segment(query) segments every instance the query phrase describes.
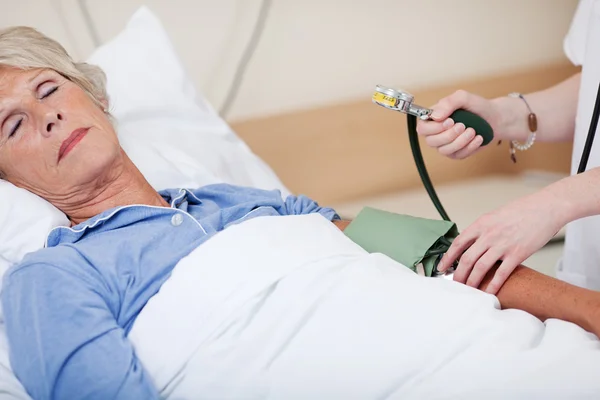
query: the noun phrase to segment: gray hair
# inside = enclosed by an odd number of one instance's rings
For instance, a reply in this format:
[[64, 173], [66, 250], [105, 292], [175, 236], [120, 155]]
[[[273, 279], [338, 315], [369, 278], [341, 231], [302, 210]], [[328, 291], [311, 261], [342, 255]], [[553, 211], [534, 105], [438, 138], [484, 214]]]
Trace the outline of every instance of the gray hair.
[[0, 30], [0, 66], [12, 67], [24, 70], [35, 69], [51, 69], [55, 71], [76, 84], [84, 90], [98, 107], [104, 109], [108, 99], [106, 88], [106, 74], [97, 66], [81, 62], [74, 62], [62, 45], [31, 27], [16, 26]]

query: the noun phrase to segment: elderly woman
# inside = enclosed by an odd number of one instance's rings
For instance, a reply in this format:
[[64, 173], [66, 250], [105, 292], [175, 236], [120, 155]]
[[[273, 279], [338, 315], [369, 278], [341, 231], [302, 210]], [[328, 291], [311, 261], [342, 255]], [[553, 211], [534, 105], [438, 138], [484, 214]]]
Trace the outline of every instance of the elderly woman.
[[0, 168], [3, 178], [49, 201], [69, 217], [73, 228], [59, 228], [51, 232], [45, 249], [27, 257], [19, 267], [6, 274], [3, 292], [7, 323], [13, 353], [12, 362], [16, 373], [34, 398], [75, 398], [73, 394], [126, 394], [126, 398], [148, 399], [157, 396], [125, 337], [135, 318], [150, 297], [156, 293], [178, 261], [217, 232], [232, 224], [260, 216], [318, 213], [331, 220], [339, 220], [333, 210], [321, 207], [306, 197], [290, 197], [283, 201], [279, 192], [219, 185], [194, 190], [170, 190], [159, 194], [151, 187], [121, 148], [109, 116], [103, 73], [99, 68], [81, 63], [73, 63], [59, 44], [27, 27], [4, 30], [0, 35]]
[[[2, 298], [14, 372], [35, 399], [62, 398], [109, 398], [150, 399], [159, 397], [126, 336], [138, 315], [150, 298], [157, 293], [178, 261], [215, 234], [231, 225], [260, 216], [318, 213], [343, 229], [345, 225], [332, 209], [319, 207], [317, 203], [303, 196], [292, 196], [282, 201], [280, 193], [220, 184], [193, 190], [175, 189], [157, 193], [122, 150], [107, 110], [109, 105], [102, 71], [95, 66], [73, 62], [59, 44], [32, 29], [17, 26], [0, 32], [0, 171], [4, 179], [47, 200], [68, 215], [72, 226], [57, 228], [50, 232], [45, 248], [29, 255], [5, 274]], [[595, 293], [573, 287], [520, 267], [498, 294], [503, 306], [521, 308], [541, 318], [553, 316], [575, 322], [587, 329], [597, 332], [599, 300]], [[577, 307], [573, 306], [576, 297], [580, 299]]]

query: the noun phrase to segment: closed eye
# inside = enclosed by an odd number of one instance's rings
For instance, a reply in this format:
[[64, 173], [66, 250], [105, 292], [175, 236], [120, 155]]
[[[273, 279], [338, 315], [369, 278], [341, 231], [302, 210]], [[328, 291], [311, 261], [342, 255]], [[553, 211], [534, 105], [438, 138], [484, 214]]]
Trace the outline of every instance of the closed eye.
[[8, 137], [10, 138], [11, 137], [15, 134], [21, 125], [23, 120], [24, 119], [20, 119], [15, 125], [11, 131]]
[[49, 96], [58, 90], [58, 86], [56, 86], [52, 88], [44, 94], [42, 95], [41, 99], [43, 99]]

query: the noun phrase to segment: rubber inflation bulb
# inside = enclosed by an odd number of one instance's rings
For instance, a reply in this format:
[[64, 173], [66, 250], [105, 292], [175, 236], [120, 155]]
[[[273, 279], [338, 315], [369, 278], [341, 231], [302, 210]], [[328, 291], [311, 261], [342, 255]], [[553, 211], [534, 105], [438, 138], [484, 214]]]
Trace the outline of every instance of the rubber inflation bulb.
[[494, 136], [492, 128], [486, 120], [474, 113], [462, 109], [458, 109], [450, 116], [456, 124], [460, 122], [464, 124], [466, 128], [470, 127], [474, 129], [477, 135], [482, 136], [483, 139], [482, 146], [484, 146], [488, 144], [492, 141]]

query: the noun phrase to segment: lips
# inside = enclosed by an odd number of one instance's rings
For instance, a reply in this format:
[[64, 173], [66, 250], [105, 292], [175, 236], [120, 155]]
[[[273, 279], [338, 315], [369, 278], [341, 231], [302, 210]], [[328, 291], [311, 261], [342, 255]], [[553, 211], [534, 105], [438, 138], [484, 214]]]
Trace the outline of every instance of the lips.
[[75, 130], [63, 141], [59, 150], [58, 157], [58, 162], [73, 148], [77, 145], [82, 138], [86, 135], [90, 128], [79, 128]]

